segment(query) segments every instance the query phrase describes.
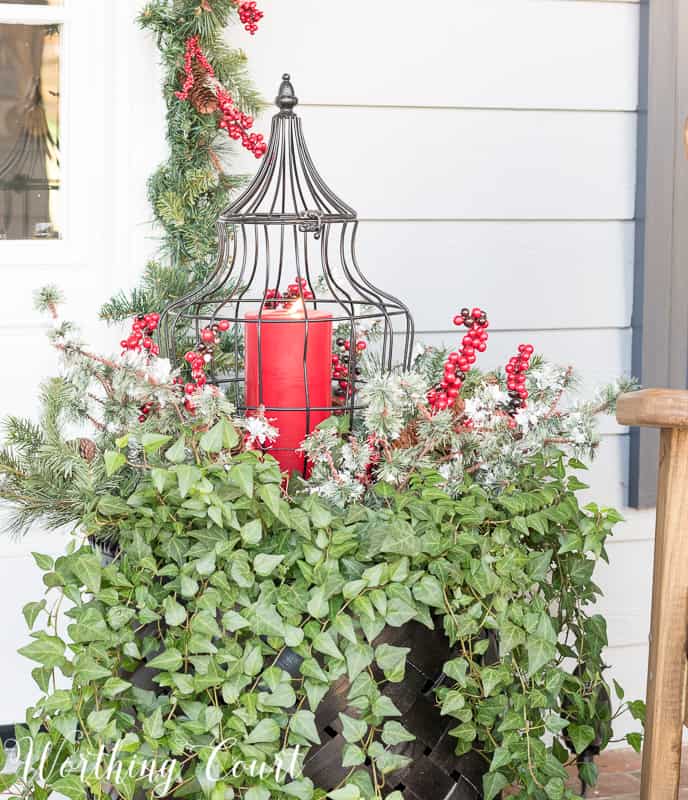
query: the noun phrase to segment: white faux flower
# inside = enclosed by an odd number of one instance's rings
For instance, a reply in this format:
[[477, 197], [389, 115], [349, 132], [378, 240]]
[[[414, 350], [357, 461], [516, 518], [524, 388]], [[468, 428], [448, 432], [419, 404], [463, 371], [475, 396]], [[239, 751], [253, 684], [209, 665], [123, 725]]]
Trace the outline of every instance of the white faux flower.
[[501, 405], [508, 404], [509, 400], [509, 395], [496, 384], [489, 384], [486, 389], [486, 393], [491, 401], [495, 405]]
[[247, 417], [242, 420], [244, 428], [252, 439], [262, 445], [275, 440], [278, 435], [278, 430], [270, 424], [270, 422], [265, 417]]

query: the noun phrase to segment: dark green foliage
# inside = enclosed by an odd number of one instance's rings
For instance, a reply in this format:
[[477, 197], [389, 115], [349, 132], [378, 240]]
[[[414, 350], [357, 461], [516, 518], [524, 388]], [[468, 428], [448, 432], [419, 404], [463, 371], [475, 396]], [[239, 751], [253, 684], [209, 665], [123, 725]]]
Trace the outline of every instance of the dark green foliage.
[[[140, 287], [130, 294], [118, 293], [101, 309], [101, 316], [108, 320], [120, 320], [142, 312], [162, 310], [168, 302], [183, 295], [207, 277], [214, 264], [217, 247], [215, 224], [219, 213], [228, 204], [231, 191], [243, 183], [244, 177], [231, 175], [228, 168], [234, 146], [226, 133], [217, 129], [217, 115], [199, 113], [190, 102], [178, 100], [174, 93], [180, 89], [185, 46], [189, 36], [198, 36], [200, 46], [210, 62], [217, 78], [231, 94], [236, 105], [245, 113], [254, 114], [261, 108], [261, 100], [248, 78], [245, 53], [225, 43], [225, 27], [236, 19], [236, 5], [228, 0], [210, 0], [204, 3], [197, 0], [155, 0], [146, 6], [138, 19], [141, 26], [155, 34], [164, 70], [163, 91], [167, 109], [167, 138], [170, 150], [168, 160], [158, 168], [149, 181], [149, 196], [155, 220], [162, 230], [160, 258], [146, 265]], [[237, 36], [245, 35], [237, 24]]]
[[[522, 800], [572, 799], [564, 765], [576, 758], [562, 744], [566, 739], [578, 753], [594, 742], [604, 748], [612, 732], [601, 653], [606, 643], [605, 620], [589, 611], [599, 592], [591, 577], [597, 559], [606, 558], [605, 541], [620, 516], [611, 509], [579, 506], [574, 491], [578, 484], [561, 452], [531, 461], [502, 495], [493, 496], [467, 478], [459, 497], [451, 498], [440, 488], [440, 476], [430, 471], [414, 475], [403, 492], [379, 483], [377, 506], [336, 510], [311, 494], [288, 500], [281, 492], [277, 462], [252, 452], [231, 456], [240, 435], [228, 418], [205, 430], [182, 427], [180, 437], [148, 434], [144, 447], [146, 464], [135, 492], [126, 499], [105, 494], [84, 526], [91, 534], [105, 524], [117, 527], [120, 553], [108, 566], [86, 545], [55, 561], [39, 556], [49, 597], [70, 599], [68, 642], [45, 601], [24, 608], [34, 638], [21, 652], [39, 665], [33, 673], [44, 695], [27, 714], [26, 731], [38, 751], [49, 742], [59, 754], [44, 782], [34, 774], [23, 795], [35, 797], [72, 787], [74, 799], [84, 798], [84, 787], [57, 775], [63, 758], [95, 760], [99, 748], [127, 742], [117, 755], [124, 765], [141, 758], [175, 759], [177, 776], [193, 797], [318, 800], [326, 795], [303, 776], [288, 784], [269, 771], [277, 754], [300, 748], [301, 758], [318, 737], [313, 715], [326, 692], [344, 676], [353, 683], [347, 696], [357, 715], [342, 718], [349, 774], [331, 800], [368, 800], [384, 796], [384, 775], [406, 763], [398, 748], [408, 737], [392, 701], [381, 692], [385, 682], [402, 680], [406, 650], [375, 642], [382, 629], [415, 620], [428, 626], [441, 624], [460, 654], [444, 665], [449, 681], [435, 692], [443, 714], [455, 719], [456, 753], [478, 750], [491, 766], [483, 788], [488, 799], [513, 782]], [[229, 772], [233, 763], [254, 759], [269, 766], [263, 779]], [[158, 778], [118, 783], [119, 794], [128, 800], [138, 787], [150, 798]], [[205, 767], [211, 753], [220, 743], [220, 782], [207, 781]], [[279, 659], [288, 647], [303, 659], [295, 677], [284, 669]], [[113, 472], [124, 466], [127, 439], [104, 457]], [[482, 658], [489, 644], [484, 632], [493, 632], [501, 650], [495, 660]], [[153, 670], [151, 690], [136, 688], [142, 666]], [[104, 780], [86, 779], [94, 798], [105, 798]], [[357, 766], [369, 756], [377, 786]], [[68, 688], [55, 691], [53, 677], [58, 671], [68, 678]], [[385, 675], [381, 683], [373, 679], [373, 668]]]

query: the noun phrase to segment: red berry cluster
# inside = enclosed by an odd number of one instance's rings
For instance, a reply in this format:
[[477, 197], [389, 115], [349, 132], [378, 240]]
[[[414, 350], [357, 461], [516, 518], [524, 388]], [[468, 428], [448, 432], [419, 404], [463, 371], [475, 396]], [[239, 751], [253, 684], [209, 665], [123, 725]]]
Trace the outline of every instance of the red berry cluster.
[[[254, 121], [252, 117], [240, 111], [235, 105], [231, 96], [223, 87], [216, 83], [213, 88], [217, 100], [220, 117], [218, 127], [226, 131], [233, 140], [241, 140], [243, 146], [254, 154], [256, 158], [261, 158], [267, 150], [267, 145], [262, 134], [248, 132]], [[197, 36], [193, 36], [187, 39], [184, 60], [184, 81], [181, 90], [175, 92], [175, 96], [182, 101], [188, 101], [189, 93], [196, 80], [193, 71], [193, 64], [194, 60], [198, 62], [208, 78], [215, 79], [215, 74], [213, 68], [200, 47]]]
[[526, 386], [526, 376], [527, 372], [530, 367], [530, 359], [534, 351], [533, 345], [528, 344], [520, 344], [518, 347], [518, 353], [510, 359], [505, 368], [507, 376], [507, 388], [510, 399], [508, 409], [508, 414], [513, 418], [520, 408], [526, 408], [526, 401], [529, 395]]
[[[333, 375], [333, 380], [338, 382], [338, 387], [335, 391], [335, 400], [336, 404], [343, 404], [349, 389], [349, 382], [348, 384], [350, 362], [351, 340], [341, 337], [336, 339], [336, 345], [339, 351], [334, 353], [332, 357]], [[355, 350], [362, 353], [367, 347], [367, 342], [363, 339], [358, 339], [355, 343]], [[355, 379], [361, 375], [361, 369], [355, 365], [354, 370]], [[351, 392], [356, 391], [352, 385]]]
[[184, 67], [185, 79], [183, 85], [182, 90], [175, 92], [175, 96], [182, 101], [188, 100], [189, 91], [193, 86], [195, 82], [192, 67], [193, 61], [196, 59], [203, 69], [210, 78], [214, 78], [214, 70], [202, 51], [198, 42], [198, 36], [193, 36], [186, 40], [186, 46], [184, 60]]
[[314, 293], [308, 289], [308, 283], [306, 278], [301, 278], [295, 277], [294, 282], [288, 285], [286, 294], [283, 294], [277, 289], [270, 289], [266, 290], [264, 307], [267, 309], [275, 309], [281, 304], [284, 309], [289, 309], [292, 305], [294, 300], [301, 298], [304, 300], [314, 300]]
[[227, 320], [222, 320], [205, 328], [201, 332], [201, 341], [194, 350], [188, 351], [185, 355], [185, 361], [191, 366], [191, 375], [193, 380], [188, 382], [184, 386], [184, 392], [186, 396], [184, 403], [186, 410], [192, 413], [196, 410], [191, 397], [196, 391], [203, 388], [207, 384], [206, 366], [211, 362], [214, 346], [220, 342], [220, 333], [229, 330], [230, 324]]
[[159, 355], [159, 347], [153, 340], [152, 335], [157, 328], [159, 323], [160, 315], [156, 313], [139, 314], [134, 320], [131, 332], [128, 337], [120, 342], [123, 352], [129, 351], [140, 352], [146, 349], [152, 357]]
[[288, 285], [285, 297], [288, 301], [283, 303], [283, 307], [286, 309], [291, 307], [293, 301], [299, 298], [306, 300], [314, 300], [314, 293], [308, 289], [308, 283], [306, 278], [300, 278], [296, 277], [293, 283]]
[[443, 377], [440, 383], [428, 392], [427, 399], [429, 404], [434, 411], [443, 410], [454, 406], [467, 373], [476, 359], [476, 351], [482, 352], [486, 351], [488, 337], [487, 330], [489, 324], [485, 310], [476, 307], [471, 310], [464, 308], [452, 319], [455, 326], [465, 326], [468, 330], [462, 340], [460, 351], [450, 353], [445, 363]]
[[221, 118], [218, 124], [220, 128], [226, 130], [230, 138], [241, 141], [244, 148], [253, 153], [256, 158], [261, 158], [267, 150], [267, 145], [262, 134], [256, 133], [249, 133], [248, 129], [253, 126], [253, 118], [243, 113], [236, 107], [230, 94], [223, 88], [217, 87], [216, 92]]
[[258, 28], [258, 22], [263, 18], [264, 13], [257, 8], [255, 0], [246, 0], [239, 3], [239, 10], [238, 12], [240, 20], [244, 26], [245, 30], [253, 36]]

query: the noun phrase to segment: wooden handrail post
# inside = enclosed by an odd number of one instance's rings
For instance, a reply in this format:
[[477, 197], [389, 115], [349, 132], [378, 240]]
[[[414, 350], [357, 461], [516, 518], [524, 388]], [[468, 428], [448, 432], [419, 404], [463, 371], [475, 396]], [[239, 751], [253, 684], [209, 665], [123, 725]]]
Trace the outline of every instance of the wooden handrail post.
[[617, 406], [617, 421], [623, 425], [661, 428], [650, 642], [647, 691], [647, 714], [643, 751], [641, 800], [674, 800], [678, 798], [687, 671], [688, 637], [688, 391], [655, 389], [648, 389], [620, 396]]

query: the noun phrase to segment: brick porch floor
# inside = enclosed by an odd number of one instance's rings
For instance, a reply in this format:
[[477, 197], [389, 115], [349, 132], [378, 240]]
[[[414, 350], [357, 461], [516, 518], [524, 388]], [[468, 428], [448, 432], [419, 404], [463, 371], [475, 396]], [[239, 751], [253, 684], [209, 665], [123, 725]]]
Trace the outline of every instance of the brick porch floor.
[[[599, 759], [600, 775], [598, 785], [588, 791], [588, 797], [598, 800], [639, 800], [641, 756], [633, 751], [624, 749], [604, 753]], [[684, 748], [682, 778], [681, 784], [682, 788], [679, 794], [679, 798], [688, 800], [688, 748]], [[574, 781], [571, 786], [579, 786]]]

